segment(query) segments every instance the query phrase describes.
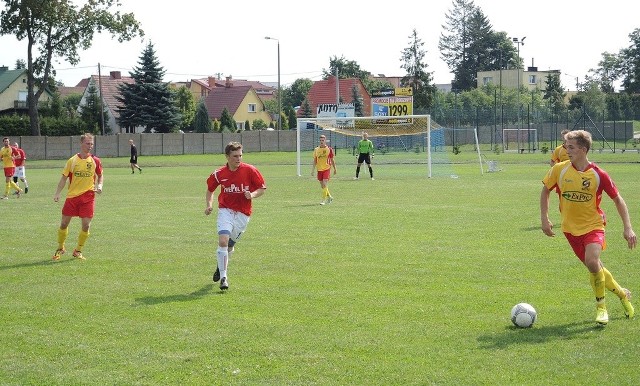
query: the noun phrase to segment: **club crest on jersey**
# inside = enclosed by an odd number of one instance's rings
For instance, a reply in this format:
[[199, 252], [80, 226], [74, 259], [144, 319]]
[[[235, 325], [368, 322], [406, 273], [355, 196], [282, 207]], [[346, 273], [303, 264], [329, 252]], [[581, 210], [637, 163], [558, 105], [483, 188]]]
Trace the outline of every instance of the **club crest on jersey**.
[[583, 192], [575, 191], [568, 191], [562, 193], [562, 197], [567, 200], [569, 201], [578, 202], [587, 202], [591, 200], [593, 196], [592, 194]]
[[589, 190], [591, 183], [590, 179], [582, 177], [582, 190]]

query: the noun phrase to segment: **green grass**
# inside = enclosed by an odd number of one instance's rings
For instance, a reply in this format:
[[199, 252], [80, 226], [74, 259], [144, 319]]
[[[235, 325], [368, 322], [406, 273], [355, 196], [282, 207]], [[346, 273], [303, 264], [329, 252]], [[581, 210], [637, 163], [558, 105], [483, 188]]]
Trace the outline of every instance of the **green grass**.
[[[140, 157], [143, 174], [130, 175], [127, 158], [105, 159], [105, 181], [82, 262], [65, 255], [58, 263], [51, 262], [62, 203], [54, 203], [52, 198], [64, 161], [35, 161], [27, 163], [30, 192], [22, 198], [0, 202], [3, 215], [0, 306], [0, 384], [228, 385], [583, 384], [635, 384], [640, 336], [639, 320], [626, 320], [617, 298], [607, 295], [611, 323], [605, 328], [596, 328], [594, 303], [586, 269], [579, 264], [562, 235], [547, 239], [539, 229], [539, 193], [549, 154], [501, 154], [488, 157], [499, 161], [503, 171], [481, 175], [472, 152], [462, 152], [455, 166], [434, 166], [444, 177], [426, 178], [426, 166], [409, 162], [407, 154], [375, 156], [376, 181], [354, 180], [355, 158], [338, 152], [338, 174], [330, 182], [334, 203], [321, 208], [319, 183], [310, 176], [309, 153], [304, 153], [301, 177], [296, 176], [295, 153], [246, 153], [244, 159], [258, 166], [267, 180], [268, 192], [254, 203], [254, 215], [229, 265], [230, 291], [222, 294], [210, 279], [215, 266], [215, 216], [204, 216], [205, 179], [225, 158], [221, 155], [160, 157]], [[626, 250], [621, 223], [611, 200], [603, 198], [603, 208], [608, 215], [608, 248], [602, 255], [606, 265], [620, 283], [638, 294], [639, 252]], [[640, 179], [636, 178], [640, 154], [593, 154], [591, 158], [611, 173], [628, 204], [635, 225], [640, 217]], [[508, 318], [512, 305], [522, 301], [535, 305], [539, 319], [532, 329], [515, 329]], [[79, 219], [72, 220], [67, 248], [72, 249], [78, 236]], [[552, 219], [559, 229], [558, 214], [552, 210]]]

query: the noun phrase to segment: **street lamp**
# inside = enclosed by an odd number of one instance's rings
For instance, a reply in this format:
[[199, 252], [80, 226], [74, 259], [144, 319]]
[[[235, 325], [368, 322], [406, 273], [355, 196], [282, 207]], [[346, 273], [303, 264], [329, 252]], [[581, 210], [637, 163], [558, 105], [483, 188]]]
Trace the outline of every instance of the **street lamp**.
[[516, 37], [512, 38], [513, 43], [517, 44], [518, 63], [517, 70], [517, 80], [518, 100], [517, 113], [518, 129], [517, 134], [518, 138], [517, 139], [518, 147], [517, 152], [521, 148], [520, 143], [520, 134], [521, 120], [520, 113], [521, 104], [520, 89], [521, 85], [520, 74], [521, 70], [520, 53], [520, 46], [525, 44], [524, 43], [526, 36], [519, 39]]
[[281, 92], [280, 69], [280, 48], [279, 39], [272, 37], [266, 36], [265, 39], [268, 40], [273, 40], [277, 41], [277, 46], [278, 74], [278, 111], [277, 128], [278, 130], [282, 130], [281, 119]]

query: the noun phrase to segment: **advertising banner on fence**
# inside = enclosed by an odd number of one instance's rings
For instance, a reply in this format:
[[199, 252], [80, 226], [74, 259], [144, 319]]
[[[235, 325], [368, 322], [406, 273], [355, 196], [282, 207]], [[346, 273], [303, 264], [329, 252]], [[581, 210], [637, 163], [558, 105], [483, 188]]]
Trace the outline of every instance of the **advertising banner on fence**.
[[[413, 114], [413, 99], [412, 90], [409, 86], [404, 88], [399, 88], [373, 91], [371, 100], [373, 115], [376, 116], [395, 116], [400, 117]], [[377, 123], [385, 124], [410, 123], [411, 121], [410, 117], [405, 119], [389, 120], [382, 120]]]

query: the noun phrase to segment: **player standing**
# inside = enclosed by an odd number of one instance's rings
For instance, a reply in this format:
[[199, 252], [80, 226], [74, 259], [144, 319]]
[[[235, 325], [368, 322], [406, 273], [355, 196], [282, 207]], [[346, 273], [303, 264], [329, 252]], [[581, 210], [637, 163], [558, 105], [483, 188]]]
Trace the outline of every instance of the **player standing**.
[[552, 153], [550, 161], [550, 167], [557, 163], [569, 160], [565, 146], [565, 135], [571, 131], [566, 129], [561, 131], [561, 136], [563, 140], [561, 144], [556, 147]]
[[61, 221], [57, 236], [58, 247], [52, 258], [55, 261], [60, 259], [61, 255], [65, 253], [65, 242], [68, 235], [68, 227], [72, 217], [79, 217], [81, 221], [81, 229], [79, 233], [77, 245], [73, 252], [73, 257], [85, 260], [82, 251], [85, 243], [89, 236], [90, 225], [95, 212], [95, 193], [101, 194], [103, 183], [103, 171], [100, 159], [90, 153], [94, 144], [94, 138], [92, 134], [86, 133], [80, 137], [80, 153], [73, 156], [67, 161], [64, 168], [53, 199], [55, 203], [59, 201], [61, 192], [69, 179], [69, 185], [65, 202], [62, 211]]
[[330, 204], [333, 200], [328, 187], [328, 183], [330, 178], [330, 170], [333, 166], [333, 175], [337, 173], [333, 149], [326, 144], [326, 135], [320, 135], [319, 140], [319, 146], [314, 149], [313, 156], [314, 158], [312, 166], [311, 174], [313, 177], [314, 169], [317, 169], [317, 178], [320, 183], [322, 190], [322, 200], [320, 205]]
[[15, 166], [14, 159], [17, 155], [17, 150], [10, 146], [10, 141], [8, 137], [3, 137], [3, 146], [0, 150], [0, 157], [2, 160], [4, 170], [5, 180], [5, 188], [4, 195], [0, 199], [8, 199], [10, 189], [13, 188], [16, 192], [19, 198], [22, 191], [12, 179], [15, 171]]
[[205, 215], [211, 214], [213, 210], [213, 199], [216, 188], [220, 185], [220, 192], [218, 196], [218, 206], [217, 229], [218, 234], [217, 267], [213, 277], [214, 282], [220, 281], [220, 290], [227, 290], [229, 286], [227, 271], [229, 259], [236, 243], [246, 228], [252, 213], [252, 200], [263, 195], [266, 189], [264, 178], [257, 169], [252, 165], [242, 162], [242, 145], [238, 142], [231, 142], [225, 147], [226, 165], [214, 171], [207, 179], [206, 204]]
[[14, 148], [16, 149], [17, 155], [14, 160], [15, 165], [15, 169], [14, 173], [13, 178], [14, 183], [18, 184], [19, 178], [23, 182], [25, 187], [24, 190], [24, 194], [28, 193], [29, 188], [28, 183], [26, 179], [26, 172], [25, 168], [26, 154], [22, 148], [20, 148], [18, 142], [14, 143]]
[[356, 172], [354, 179], [359, 179], [360, 168], [361, 168], [363, 161], [367, 164], [371, 180], [374, 180], [372, 167], [371, 166], [371, 158], [374, 154], [374, 147], [372, 141], [368, 139], [368, 133], [364, 132], [362, 135], [362, 139], [359, 141], [357, 146], [358, 152], [358, 158]]

